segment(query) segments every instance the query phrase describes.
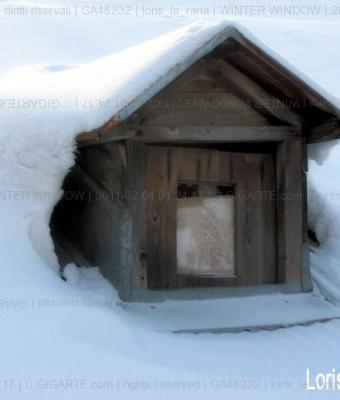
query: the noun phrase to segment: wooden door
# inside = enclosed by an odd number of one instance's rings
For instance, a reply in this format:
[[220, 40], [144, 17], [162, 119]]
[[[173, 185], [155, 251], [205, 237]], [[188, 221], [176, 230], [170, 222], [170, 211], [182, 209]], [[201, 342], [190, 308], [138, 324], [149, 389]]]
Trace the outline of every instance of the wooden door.
[[[195, 148], [148, 146], [147, 153], [147, 238], [148, 288], [168, 288], [206, 286], [252, 285], [270, 283], [277, 283], [277, 256], [276, 217], [277, 209], [274, 154], [232, 152]], [[196, 208], [192, 219], [197, 229], [201, 229], [199, 224], [200, 212], [197, 206], [203, 202], [197, 197], [202, 197], [197, 188], [204, 188], [203, 203], [209, 204], [209, 212], [204, 215], [212, 215], [211, 225], [219, 223], [219, 228], [210, 229], [208, 220], [206, 236], [213, 239], [206, 249], [211, 255], [205, 253], [201, 236], [198, 247], [199, 254], [195, 259], [207, 260], [201, 274], [198, 266], [188, 272], [188, 266], [177, 265], [181, 257], [178, 253], [178, 246], [183, 247], [183, 242], [178, 243], [178, 218], [183, 194], [194, 193], [188, 204]], [[217, 221], [224, 218], [213, 213], [217, 206], [219, 211], [229, 213], [222, 224]], [[227, 221], [232, 224], [232, 228], [226, 226]], [[214, 265], [206, 265], [211, 260]], [[221, 253], [216, 262], [216, 255]], [[222, 262], [226, 260], [224, 269]], [[230, 250], [225, 251], [224, 246]]]

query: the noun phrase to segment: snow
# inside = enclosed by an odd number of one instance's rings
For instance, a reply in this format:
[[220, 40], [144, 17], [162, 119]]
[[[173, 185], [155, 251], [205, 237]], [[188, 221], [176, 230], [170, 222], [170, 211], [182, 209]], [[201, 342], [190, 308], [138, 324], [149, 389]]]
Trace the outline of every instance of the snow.
[[79, 285], [81, 281], [81, 275], [79, 271], [79, 269], [76, 264], [72, 263], [68, 264], [67, 264], [64, 269], [62, 275], [65, 280], [71, 284], [75, 285]]
[[[244, 329], [255, 330], [265, 326], [272, 330], [274, 326], [287, 326], [320, 319], [339, 318], [339, 308], [331, 305], [318, 296], [311, 296], [307, 294], [290, 295], [276, 294], [274, 295], [259, 295], [252, 298], [245, 297], [222, 299], [213, 299], [205, 301], [170, 301], [163, 303], [150, 305], [138, 304], [124, 304], [124, 309], [129, 312], [125, 316], [131, 322], [150, 330], [169, 332], [180, 332], [184, 333], [205, 331], [210, 332], [233, 332]], [[276, 312], [281, 309], [281, 313]]]
[[340, 147], [338, 145], [331, 150], [328, 158], [324, 162], [322, 166], [318, 166], [316, 162], [311, 161], [309, 166], [310, 170], [310, 201], [309, 224], [316, 233], [317, 238], [321, 244], [320, 248], [314, 248], [311, 253], [312, 270], [315, 280], [322, 291], [331, 299], [336, 302], [340, 302], [340, 296], [338, 288], [340, 283], [339, 268], [339, 258], [340, 216], [338, 211], [339, 207], [340, 195], [338, 189], [340, 181], [337, 171], [340, 157]]
[[[211, 24], [202, 22], [179, 30], [161, 37], [89, 63], [71, 67], [51, 66], [25, 66], [12, 69], [3, 75], [0, 81], [2, 105], [2, 126], [14, 136], [19, 132], [25, 122], [25, 135], [32, 135], [31, 140], [42, 140], [40, 134], [37, 139], [37, 130], [43, 130], [43, 135], [53, 136], [66, 147], [76, 134], [98, 128], [114, 116], [124, 111], [135, 98], [167, 75], [173, 66], [193, 53], [197, 53], [207, 40], [212, 38], [230, 24], [224, 22]], [[44, 123], [47, 119], [53, 123], [48, 124]], [[34, 160], [24, 160], [31, 164]]]
[[[186, 302], [177, 320], [174, 316], [181, 306], [173, 301], [160, 305], [121, 305], [115, 291], [95, 268], [77, 270], [70, 264], [64, 272], [65, 283], [57, 274], [58, 266], [48, 228], [51, 212], [61, 193], [60, 189], [63, 178], [73, 164], [74, 135], [100, 125], [130, 102], [135, 92], [142, 92], [158, 77], [163, 76], [180, 56], [184, 58], [194, 48], [199, 49], [206, 38], [221, 29], [217, 19], [227, 16], [211, 12], [222, 3], [198, 1], [187, 5], [191, 7], [208, 7], [209, 15], [198, 15], [206, 21], [184, 28], [198, 18], [184, 9], [186, 4], [176, 0], [171, 4], [185, 11], [185, 16], [158, 16], [154, 14], [128, 15], [125, 7], [120, 14], [75, 15], [75, 7], [85, 6], [82, 1], [23, 1], [2, 1], [0, 5], [0, 46], [1, 50], [0, 105], [0, 310], [0, 387], [1, 399], [46, 399], [178, 398], [219, 399], [312, 398], [339, 398], [335, 392], [307, 393], [303, 388], [307, 366], [314, 373], [327, 372], [340, 364], [339, 321], [267, 332], [212, 335], [172, 334], [169, 330], [188, 329], [205, 320], [208, 328], [221, 326], [221, 320], [229, 317], [222, 301]], [[244, 11], [227, 14], [228, 19], [236, 19], [269, 47], [305, 73], [333, 96], [340, 99], [338, 44], [340, 40], [338, 1], [307, 2], [322, 8], [316, 14], [296, 15], [269, 12], [272, 1], [262, 1], [264, 13], [254, 16]], [[334, 301], [340, 302], [338, 185], [339, 147], [313, 146], [313, 158], [324, 164], [310, 163], [310, 224], [315, 230], [321, 245], [312, 252], [313, 275], [319, 291]], [[264, 323], [274, 323], [278, 319], [287, 323], [309, 318], [325, 318], [338, 315], [338, 309], [315, 294], [292, 297], [267, 296], [264, 305], [261, 297], [234, 299], [229, 323], [236, 320], [238, 309], [245, 325], [260, 315]], [[72, 7], [73, 15], [7, 15], [8, 6], [23, 6], [28, 10], [37, 7]], [[169, 5], [151, 1], [143, 3], [133, 1], [129, 6], [169, 9]], [[240, 1], [238, 5], [259, 5], [250, 1]], [[174, 57], [163, 57], [170, 48]], [[91, 4], [99, 7], [101, 2], [92, 0]], [[130, 46], [137, 46], [131, 51], [124, 50]], [[146, 46], [139, 43], [152, 39]], [[107, 0], [109, 6], [118, 5]]]

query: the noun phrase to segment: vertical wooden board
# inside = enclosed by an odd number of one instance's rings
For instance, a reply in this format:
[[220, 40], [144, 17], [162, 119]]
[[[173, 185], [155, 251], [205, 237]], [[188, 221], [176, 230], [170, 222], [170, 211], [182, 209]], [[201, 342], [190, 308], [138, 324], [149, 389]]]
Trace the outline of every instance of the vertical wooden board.
[[225, 181], [235, 185], [236, 209], [236, 259], [238, 277], [237, 284], [241, 285], [267, 283], [277, 283], [276, 205], [275, 193], [275, 169], [274, 156], [270, 154], [220, 152], [223, 160], [220, 164], [220, 170], [219, 177]]
[[262, 176], [262, 188], [264, 195], [264, 200], [262, 204], [263, 219], [266, 244], [270, 243], [270, 247], [266, 246], [264, 250], [267, 264], [269, 267], [269, 271], [267, 271], [267, 279], [272, 282], [278, 283], [278, 238], [277, 231], [278, 227], [277, 214], [277, 197], [276, 178], [275, 155], [274, 155], [264, 157], [262, 167], [261, 178]]
[[307, 184], [308, 162], [308, 147], [304, 138], [302, 150], [303, 156], [302, 155], [303, 163], [302, 182], [303, 210], [302, 235], [303, 239], [302, 258], [302, 290], [306, 292], [311, 291], [313, 287], [310, 266], [310, 251], [308, 235], [308, 189]]
[[237, 242], [238, 268], [240, 272], [240, 278], [239, 283], [246, 285], [252, 284], [277, 283], [277, 256], [276, 233], [276, 201], [271, 199], [271, 194], [275, 189], [275, 175], [274, 160], [273, 156], [264, 154], [242, 154], [234, 156], [234, 175], [236, 180], [237, 212]]
[[148, 269], [148, 288], [172, 288], [177, 287], [176, 270], [176, 203], [177, 181], [177, 151], [173, 149], [164, 147], [149, 146], [147, 150], [147, 175], [146, 186], [148, 194], [147, 216], [147, 247]]
[[[303, 240], [302, 255], [302, 290], [306, 292], [311, 291], [313, 287], [312, 282], [310, 266], [310, 252], [308, 236], [308, 209], [307, 186], [307, 176], [306, 172], [302, 172], [302, 180], [303, 212], [302, 219], [303, 217], [302, 228], [302, 236]], [[304, 148], [304, 153], [307, 153], [305, 146]]]
[[279, 269], [279, 283], [292, 283], [301, 282], [302, 268], [303, 220], [303, 193], [302, 184], [303, 156], [302, 152], [303, 144], [302, 139], [295, 138], [286, 140], [278, 146], [277, 159], [277, 187], [279, 199], [278, 204], [278, 217]]
[[308, 204], [307, 183], [307, 173], [303, 171], [302, 171], [301, 175], [302, 181], [301, 187], [302, 195], [302, 238], [303, 242], [308, 242]]
[[214, 182], [223, 182], [228, 183], [230, 180], [230, 162], [225, 161], [229, 158], [229, 153], [222, 152], [217, 150], [203, 149], [178, 148], [178, 180], [189, 181]]
[[199, 180], [199, 170], [197, 166], [201, 164], [202, 152], [200, 149], [195, 149], [177, 148], [178, 160], [178, 179], [186, 181], [195, 181]]
[[224, 153], [223, 162], [221, 165], [221, 174], [226, 180], [235, 185], [235, 256], [237, 280], [235, 281], [235, 285], [243, 285], [247, 284], [248, 263], [247, 242], [248, 233], [246, 228], [247, 226], [247, 199], [245, 195], [247, 191], [246, 181], [244, 180], [246, 168], [244, 161], [244, 154], [232, 153]]
[[261, 254], [262, 250], [262, 246], [258, 246], [259, 240], [261, 243], [265, 240], [261, 237], [257, 237], [261, 222], [258, 210], [258, 203], [251, 198], [256, 195], [256, 190], [259, 190], [258, 174], [259, 170], [256, 157], [251, 154], [242, 157], [242, 172], [238, 179], [237, 184], [242, 185], [243, 191], [241, 195], [241, 201], [238, 205], [241, 218], [238, 224], [241, 233], [238, 238], [240, 248], [239, 252], [243, 254], [243, 262], [241, 280], [243, 284], [257, 283], [257, 275], [263, 267], [261, 264], [262, 259]]
[[277, 282], [277, 257], [276, 224], [276, 199], [272, 197], [275, 190], [275, 168], [273, 156], [267, 155], [251, 154], [246, 157], [252, 159], [252, 163], [247, 168], [253, 172], [248, 174], [248, 181], [247, 186], [251, 194], [248, 204], [248, 209], [250, 210], [253, 220], [252, 226], [253, 228], [253, 233], [249, 242], [248, 251], [249, 262], [253, 267], [248, 266], [249, 274], [249, 280], [256, 284], [273, 283]]
[[128, 200], [133, 219], [132, 250], [133, 269], [132, 274], [132, 285], [136, 288], [147, 288], [147, 265], [146, 242], [146, 192], [145, 188], [146, 174], [146, 147], [144, 143], [131, 140], [127, 140], [128, 167], [128, 172], [129, 178], [128, 189], [124, 196]]
[[82, 166], [96, 182], [98, 182], [108, 193], [114, 202], [117, 200], [125, 204], [125, 197], [120, 195], [126, 188], [127, 175], [126, 170], [127, 165], [125, 144], [117, 143], [109, 143], [96, 146], [85, 147], [80, 149], [77, 155], [77, 163]]

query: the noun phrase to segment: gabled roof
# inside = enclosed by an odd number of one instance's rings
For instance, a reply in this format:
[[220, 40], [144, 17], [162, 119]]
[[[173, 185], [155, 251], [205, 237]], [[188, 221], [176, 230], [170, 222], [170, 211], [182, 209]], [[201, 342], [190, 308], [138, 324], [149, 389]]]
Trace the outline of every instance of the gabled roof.
[[[340, 138], [340, 110], [337, 101], [297, 70], [256, 40], [251, 34], [238, 25], [226, 22], [215, 24], [199, 23], [126, 50], [120, 56], [132, 60], [135, 51], [135, 63], [126, 82], [122, 81], [117, 89], [119, 93], [119, 104], [108, 121], [99, 128], [79, 136], [79, 140], [91, 140], [110, 135], [112, 129], [127, 119], [130, 115], [183, 73], [191, 66], [204, 57], [223, 54], [224, 59], [233, 67], [243, 72], [266, 92], [279, 99], [301, 118], [302, 124], [301, 128], [310, 142]], [[156, 48], [162, 46], [158, 52], [151, 51], [149, 57], [144, 57], [140, 69], [138, 63], [138, 54], [143, 54], [143, 46], [147, 56], [149, 47]]]

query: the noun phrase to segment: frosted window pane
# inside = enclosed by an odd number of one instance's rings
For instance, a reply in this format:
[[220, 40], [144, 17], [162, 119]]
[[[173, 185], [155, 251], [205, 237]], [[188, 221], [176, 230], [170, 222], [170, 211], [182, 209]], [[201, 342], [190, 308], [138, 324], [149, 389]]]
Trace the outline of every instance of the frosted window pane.
[[234, 264], [234, 196], [199, 197], [177, 198], [177, 269], [179, 274], [207, 276], [234, 276]]

